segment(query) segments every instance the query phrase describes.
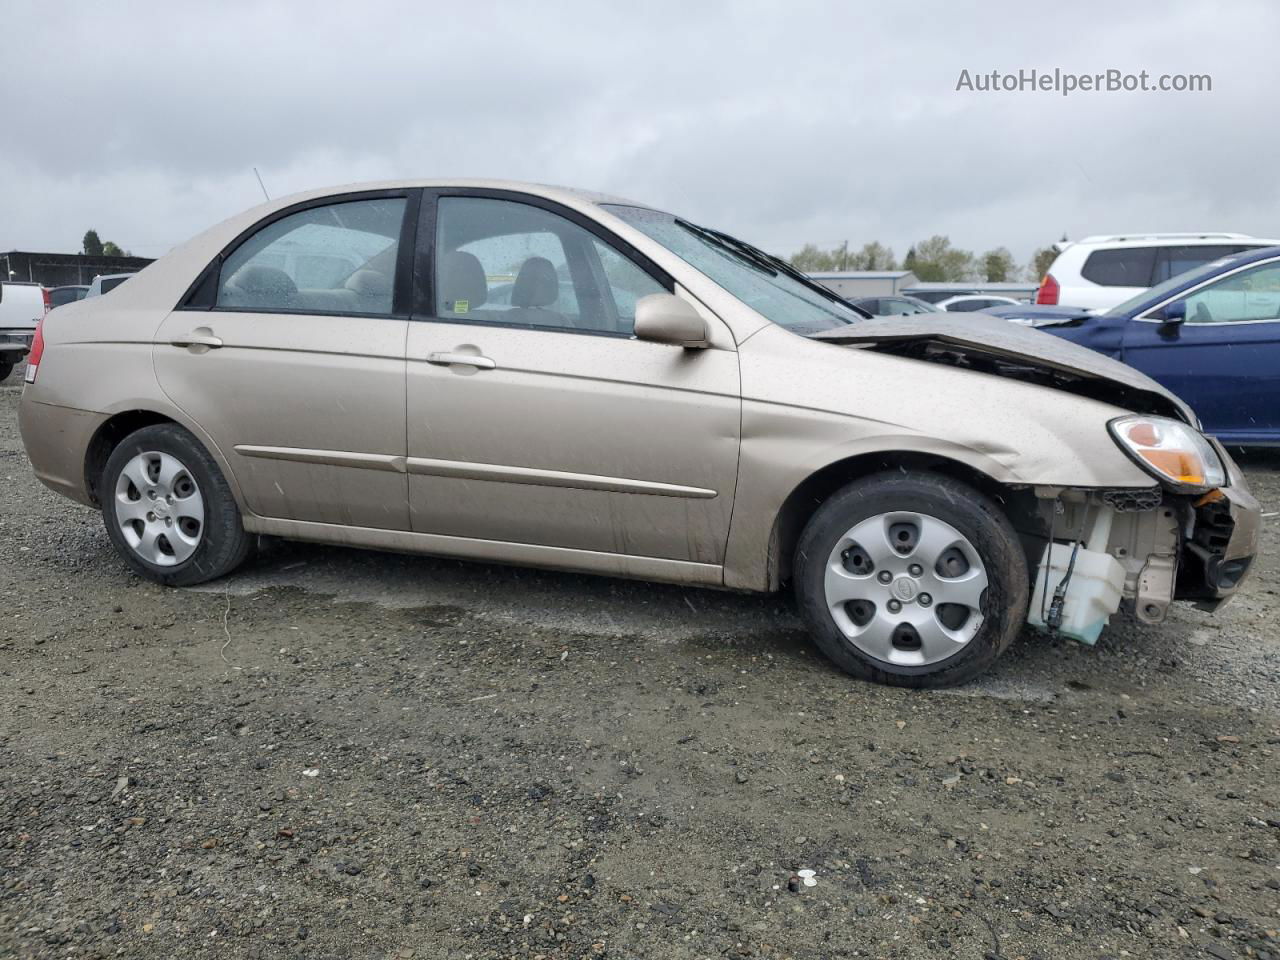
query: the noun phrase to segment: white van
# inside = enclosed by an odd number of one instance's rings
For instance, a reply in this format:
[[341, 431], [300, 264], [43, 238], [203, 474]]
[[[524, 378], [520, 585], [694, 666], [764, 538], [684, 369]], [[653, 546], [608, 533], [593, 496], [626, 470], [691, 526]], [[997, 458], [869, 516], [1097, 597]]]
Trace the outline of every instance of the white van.
[[9, 376], [14, 366], [28, 353], [38, 323], [49, 309], [48, 292], [37, 283], [0, 282], [0, 382]]
[[1251, 249], [1280, 245], [1280, 240], [1257, 238], [1238, 233], [1157, 233], [1098, 236], [1091, 236], [1076, 242], [1064, 241], [1054, 246], [1060, 252], [1039, 287], [1035, 303], [1078, 307], [1097, 312], [1106, 310], [1173, 276], [1209, 263], [1225, 255]]

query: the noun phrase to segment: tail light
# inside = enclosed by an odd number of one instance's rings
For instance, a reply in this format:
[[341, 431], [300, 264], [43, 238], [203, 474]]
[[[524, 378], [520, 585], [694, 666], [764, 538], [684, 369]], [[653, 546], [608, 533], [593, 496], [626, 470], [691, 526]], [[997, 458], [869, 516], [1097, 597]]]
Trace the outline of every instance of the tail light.
[[43, 308], [45, 315], [51, 310], [51, 293], [50, 289], [42, 287], [43, 304]]
[[1051, 274], [1046, 274], [1038, 290], [1036, 301], [1037, 304], [1046, 305], [1059, 305], [1060, 285]]
[[37, 324], [32, 343], [26, 361], [27, 365], [25, 370], [24, 381], [29, 384], [35, 382], [44, 348], [43, 329], [44, 320], [42, 317]]

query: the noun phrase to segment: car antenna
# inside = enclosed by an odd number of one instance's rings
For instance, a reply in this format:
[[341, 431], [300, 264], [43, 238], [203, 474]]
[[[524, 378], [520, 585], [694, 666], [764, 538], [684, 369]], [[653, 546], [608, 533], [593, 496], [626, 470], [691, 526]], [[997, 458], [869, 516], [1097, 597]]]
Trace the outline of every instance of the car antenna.
[[270, 197], [266, 189], [258, 169], [254, 166], [252, 169], [257, 179], [266, 200], [270, 202]]

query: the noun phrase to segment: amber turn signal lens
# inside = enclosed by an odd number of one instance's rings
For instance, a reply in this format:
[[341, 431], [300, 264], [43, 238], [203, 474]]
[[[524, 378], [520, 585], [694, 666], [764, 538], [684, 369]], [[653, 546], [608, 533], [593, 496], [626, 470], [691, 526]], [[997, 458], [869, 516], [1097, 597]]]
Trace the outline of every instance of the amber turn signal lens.
[[1117, 441], [1140, 464], [1159, 479], [1181, 488], [1211, 489], [1226, 484], [1225, 470], [1217, 452], [1204, 436], [1187, 424], [1169, 418], [1141, 416], [1119, 418], [1109, 425]]

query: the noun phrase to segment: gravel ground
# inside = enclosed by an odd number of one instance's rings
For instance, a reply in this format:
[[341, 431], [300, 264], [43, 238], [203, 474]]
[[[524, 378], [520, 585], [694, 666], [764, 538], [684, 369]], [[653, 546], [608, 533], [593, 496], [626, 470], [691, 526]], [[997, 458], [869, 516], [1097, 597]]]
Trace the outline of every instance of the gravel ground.
[[[1180, 608], [1162, 629], [1117, 621], [1095, 649], [1025, 635], [988, 677], [958, 692], [922, 693], [870, 687], [840, 675], [810, 648], [786, 600], [294, 544], [274, 544], [237, 577], [199, 590], [168, 590], [134, 579], [114, 557], [98, 515], [54, 496], [32, 479], [17, 433], [18, 374], [0, 386], [0, 922], [0, 957], [594, 958], [807, 957], [961, 958], [1280, 957], [1280, 646], [1276, 632], [1277, 527], [1266, 526], [1266, 554], [1245, 594], [1215, 617]], [[1280, 509], [1280, 459], [1253, 458], [1248, 475], [1268, 510]]]

